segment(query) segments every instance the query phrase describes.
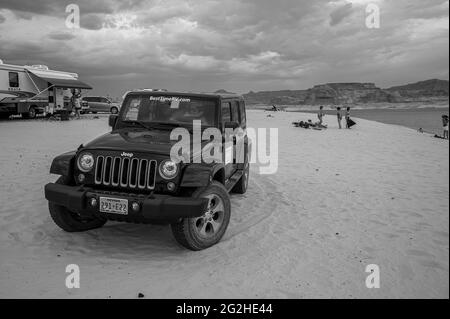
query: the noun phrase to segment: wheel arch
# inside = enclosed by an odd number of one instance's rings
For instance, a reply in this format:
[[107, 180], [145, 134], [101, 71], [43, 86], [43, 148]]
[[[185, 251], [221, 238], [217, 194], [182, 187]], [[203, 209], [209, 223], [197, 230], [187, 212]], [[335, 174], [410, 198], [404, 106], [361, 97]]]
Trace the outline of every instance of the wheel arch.
[[75, 163], [76, 151], [72, 151], [60, 155], [54, 158], [51, 165], [50, 169], [50, 173], [67, 177], [72, 178]]
[[219, 182], [223, 185], [225, 185], [225, 167], [217, 167], [215, 171], [213, 172], [212, 176], [212, 180], [218, 181]]
[[181, 187], [204, 187], [209, 185], [214, 179], [224, 185], [225, 178], [225, 168], [222, 163], [212, 164], [208, 164], [197, 163], [193, 164], [187, 164], [183, 170], [183, 174], [181, 182]]

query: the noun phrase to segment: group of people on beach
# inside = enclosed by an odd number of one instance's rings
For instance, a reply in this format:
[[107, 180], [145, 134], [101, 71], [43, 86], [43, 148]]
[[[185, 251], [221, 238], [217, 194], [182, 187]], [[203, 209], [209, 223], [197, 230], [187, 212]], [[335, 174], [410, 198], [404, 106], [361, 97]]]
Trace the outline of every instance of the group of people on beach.
[[[350, 107], [346, 107], [345, 116], [346, 124], [346, 128], [349, 129], [355, 124], [353, 121], [350, 117]], [[336, 109], [337, 111], [336, 116], [337, 114], [337, 118], [339, 129], [342, 129], [342, 124], [343, 114], [341, 109], [342, 108], [338, 106]], [[324, 116], [325, 116], [325, 112], [323, 110], [323, 106], [319, 106], [319, 111], [317, 115], [319, 120], [319, 124], [322, 125]]]

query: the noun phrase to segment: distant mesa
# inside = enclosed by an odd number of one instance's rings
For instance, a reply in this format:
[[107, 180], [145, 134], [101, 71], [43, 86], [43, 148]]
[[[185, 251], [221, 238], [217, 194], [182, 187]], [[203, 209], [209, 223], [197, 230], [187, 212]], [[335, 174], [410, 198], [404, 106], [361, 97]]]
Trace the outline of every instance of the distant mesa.
[[402, 86], [397, 86], [385, 89], [377, 88], [374, 83], [332, 83], [320, 84], [306, 90], [292, 90], [272, 91], [250, 92], [244, 95], [247, 104], [268, 104], [291, 105], [314, 105], [321, 104], [328, 105], [351, 104], [376, 103], [400, 103], [405, 102], [428, 101], [431, 99], [448, 100], [449, 94], [449, 81], [444, 80], [432, 79]]
[[213, 93], [231, 94], [234, 92], [230, 92], [223, 89], [218, 89], [220, 90], [217, 90]]
[[419, 97], [449, 96], [449, 81], [435, 79], [430, 80], [417, 82], [412, 84], [408, 84], [403, 86], [397, 86], [386, 89], [391, 92], [398, 92], [401, 96], [410, 98]]

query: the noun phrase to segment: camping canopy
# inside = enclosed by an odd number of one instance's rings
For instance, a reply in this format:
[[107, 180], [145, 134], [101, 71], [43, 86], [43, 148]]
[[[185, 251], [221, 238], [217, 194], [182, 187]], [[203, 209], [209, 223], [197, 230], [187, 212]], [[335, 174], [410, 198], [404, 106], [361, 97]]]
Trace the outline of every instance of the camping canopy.
[[48, 70], [26, 69], [29, 73], [36, 77], [52, 84], [53, 86], [63, 88], [91, 89], [91, 86], [81, 81], [77, 78], [76, 74], [71, 73], [61, 72]]

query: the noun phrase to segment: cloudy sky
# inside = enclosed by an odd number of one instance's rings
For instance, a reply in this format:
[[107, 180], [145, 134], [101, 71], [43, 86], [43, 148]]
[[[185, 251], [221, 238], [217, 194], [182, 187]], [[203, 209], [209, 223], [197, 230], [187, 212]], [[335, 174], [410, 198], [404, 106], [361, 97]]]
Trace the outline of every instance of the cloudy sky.
[[[53, 69], [76, 72], [85, 81], [95, 87], [94, 93], [120, 96], [129, 88], [154, 87], [188, 91], [207, 91], [222, 89], [243, 93], [251, 90], [304, 89], [316, 84], [328, 82], [375, 82], [380, 88], [433, 78], [449, 79], [449, 1], [435, 0], [230, 0], [52, 0], [0, 0], [0, 59], [9, 64], [44, 64]], [[66, 6], [72, 2], [80, 7], [80, 28], [66, 28]], [[366, 7], [371, 2], [380, 8], [380, 28], [366, 28]]]

